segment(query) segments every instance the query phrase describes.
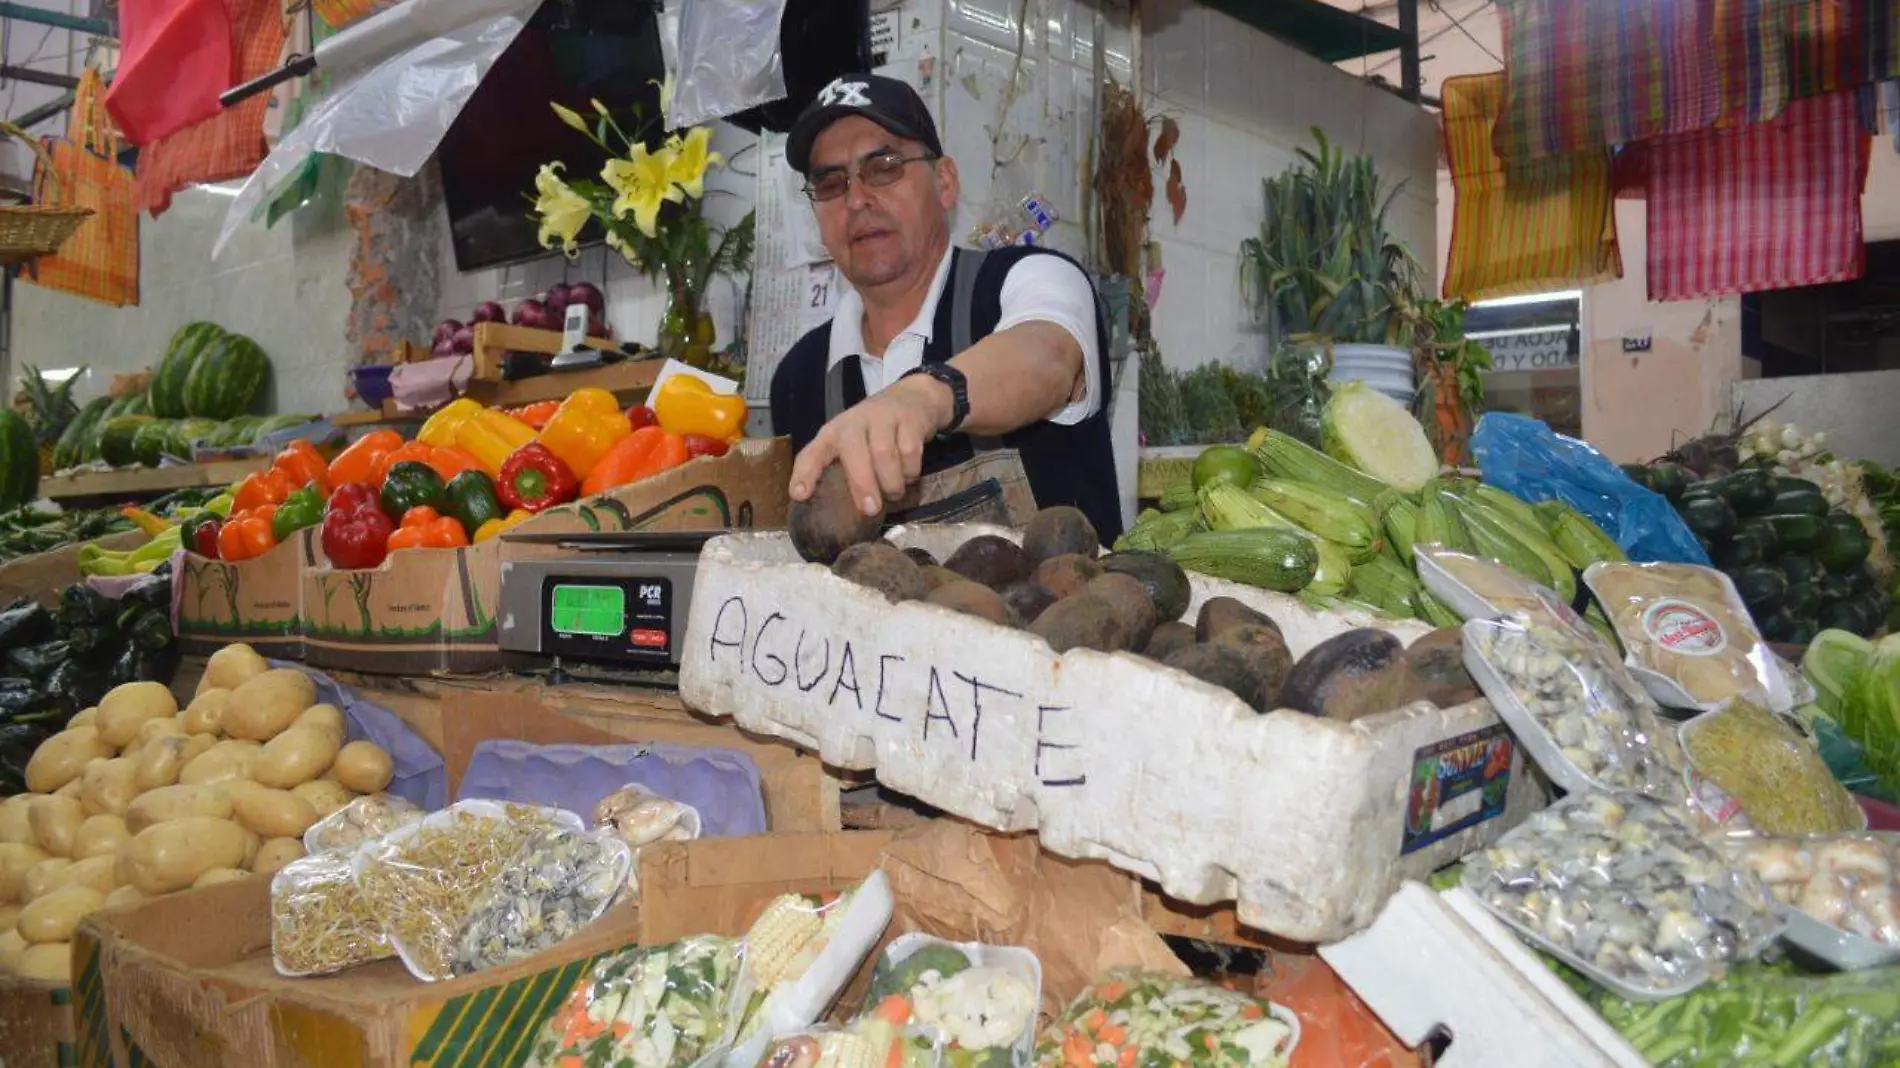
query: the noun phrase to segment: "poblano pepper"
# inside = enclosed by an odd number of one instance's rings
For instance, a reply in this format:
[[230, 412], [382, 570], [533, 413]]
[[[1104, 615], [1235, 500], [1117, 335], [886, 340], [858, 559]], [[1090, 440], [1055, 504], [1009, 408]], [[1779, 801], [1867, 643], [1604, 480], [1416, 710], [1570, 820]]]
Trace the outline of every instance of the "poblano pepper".
[[295, 531], [319, 525], [323, 521], [326, 499], [322, 489], [317, 483], [313, 482], [292, 493], [278, 506], [272, 517], [273, 534], [278, 542], [286, 541]]

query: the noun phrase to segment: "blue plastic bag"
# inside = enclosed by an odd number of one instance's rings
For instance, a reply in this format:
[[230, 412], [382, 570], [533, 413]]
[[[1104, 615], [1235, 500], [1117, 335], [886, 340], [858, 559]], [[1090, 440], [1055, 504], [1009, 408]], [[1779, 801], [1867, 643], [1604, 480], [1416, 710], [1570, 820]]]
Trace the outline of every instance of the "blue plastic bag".
[[1589, 517], [1618, 543], [1633, 561], [1682, 563], [1709, 566], [1707, 555], [1666, 498], [1634, 482], [1618, 466], [1586, 443], [1556, 433], [1540, 421], [1507, 413], [1492, 412], [1481, 417], [1470, 442], [1485, 481], [1531, 503], [1560, 498]]
[[311, 678], [316, 686], [318, 701], [336, 706], [344, 713], [349, 741], [368, 740], [391, 754], [395, 774], [386, 792], [412, 802], [426, 811], [435, 811], [447, 804], [446, 771], [443, 760], [427, 742], [387, 708], [363, 698], [351, 688], [335, 681], [325, 674], [300, 663], [272, 660], [271, 667], [296, 669]]

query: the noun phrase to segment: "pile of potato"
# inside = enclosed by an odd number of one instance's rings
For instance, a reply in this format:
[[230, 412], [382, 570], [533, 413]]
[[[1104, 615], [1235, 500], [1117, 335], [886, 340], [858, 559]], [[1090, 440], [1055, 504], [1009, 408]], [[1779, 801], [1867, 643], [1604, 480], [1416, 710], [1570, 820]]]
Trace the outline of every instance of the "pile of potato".
[[70, 938], [80, 919], [97, 909], [276, 870], [304, 855], [302, 836], [311, 825], [362, 795], [385, 790], [394, 774], [390, 754], [366, 741], [347, 742], [345, 719], [338, 707], [317, 703], [314, 683], [300, 671], [271, 668], [254, 650], [240, 643], [214, 653], [190, 706], [180, 710], [169, 688], [151, 681], [119, 685], [39, 747], [25, 768], [29, 793], [0, 800], [0, 974], [70, 982]]

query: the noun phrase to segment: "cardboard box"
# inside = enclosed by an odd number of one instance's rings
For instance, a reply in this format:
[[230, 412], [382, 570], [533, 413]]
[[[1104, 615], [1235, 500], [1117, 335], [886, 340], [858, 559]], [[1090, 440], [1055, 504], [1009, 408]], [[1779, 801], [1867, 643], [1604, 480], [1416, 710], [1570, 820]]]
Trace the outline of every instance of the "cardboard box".
[[[60, 590], [81, 580], [77, 564], [77, 552], [82, 542], [12, 560], [0, 566], [0, 607], [23, 597], [31, 598], [50, 608], [57, 607]], [[149, 535], [133, 529], [99, 539], [94, 543], [104, 549], [116, 551], [136, 548], [149, 540]]]
[[[1260, 716], [1230, 693], [1136, 656], [1077, 649], [1057, 656], [1040, 638], [926, 603], [897, 604], [800, 559], [784, 534], [736, 534], [712, 540], [700, 556], [680, 675], [680, 695], [689, 707], [810, 748], [834, 768], [875, 770], [880, 783], [956, 816], [1005, 832], [1036, 830], [1044, 847], [1065, 857], [1106, 860], [1190, 906], [1237, 902], [1237, 923], [1299, 942], [1333, 941], [1369, 924], [1402, 880], [1423, 876], [1492, 841], [1543, 803], [1543, 794], [1509, 732], [1485, 700], [1445, 710], [1422, 703], [1344, 723], [1282, 709]], [[1233, 596], [1276, 620], [1294, 657], [1353, 627], [1381, 627], [1409, 644], [1429, 631], [1423, 624], [1307, 609], [1297, 598], [1194, 575], [1187, 619], [1211, 596]], [[998, 528], [946, 526], [894, 530], [890, 540], [945, 558], [966, 539]]]
[[207, 656], [231, 642], [245, 642], [269, 658], [303, 659], [303, 570], [316, 564], [318, 557], [318, 530], [308, 527], [260, 556], [235, 563], [212, 559], [187, 551], [173, 587], [174, 620], [182, 651], [189, 655]]
[[855, 885], [876, 868], [889, 835], [844, 833], [666, 843], [643, 851], [640, 864], [642, 903], [617, 906], [583, 933], [536, 957], [465, 978], [428, 985], [415, 980], [393, 959], [322, 978], [286, 979], [276, 974], [270, 961], [268, 880], [256, 878], [173, 895], [93, 914], [74, 938], [79, 1018], [90, 1022], [78, 1038], [78, 1064], [84, 1068], [307, 1068], [514, 1068], [535, 1033], [600, 955], [634, 944], [661, 944], [693, 933], [739, 935], [758, 908], [778, 893], [836, 891]]
[[[460, 549], [410, 549], [393, 554], [377, 569], [333, 570], [320, 556], [302, 571], [305, 659], [314, 666], [394, 674], [476, 673], [495, 670], [520, 660], [500, 650], [497, 619], [502, 555], [514, 552], [501, 538]], [[784, 526], [792, 452], [786, 439], [745, 440], [725, 457], [698, 459], [657, 476], [544, 513], [515, 530], [524, 533], [560, 533], [590, 531], [695, 530]]]
[[0, 1063], [9, 1068], [64, 1068], [75, 1063], [73, 988], [67, 985], [0, 976]]

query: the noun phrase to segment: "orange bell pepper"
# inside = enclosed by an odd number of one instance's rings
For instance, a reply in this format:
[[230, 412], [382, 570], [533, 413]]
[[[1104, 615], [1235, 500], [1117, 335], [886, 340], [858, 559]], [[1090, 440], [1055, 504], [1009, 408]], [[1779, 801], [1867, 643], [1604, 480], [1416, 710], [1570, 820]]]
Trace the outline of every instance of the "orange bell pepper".
[[584, 479], [581, 491], [583, 498], [640, 480], [684, 463], [688, 457], [683, 437], [653, 425], [636, 431], [618, 442], [605, 454]]
[[435, 446], [420, 442], [410, 442], [379, 457], [372, 471], [373, 485], [380, 487], [390, 467], [405, 461], [419, 461], [431, 467], [445, 483], [464, 471], [482, 469], [481, 464], [472, 456], [460, 448]]
[[330, 488], [329, 465], [309, 441], [300, 439], [292, 442], [273, 459], [273, 469], [284, 473], [296, 488], [300, 489], [314, 482], [326, 497]]
[[235, 561], [252, 558], [267, 552], [277, 544], [273, 531], [273, 521], [276, 508], [275, 503], [265, 503], [244, 511], [235, 511], [224, 522], [218, 533], [218, 545], [220, 560]]
[[410, 509], [403, 514], [400, 527], [389, 535], [387, 549], [392, 552], [408, 548], [455, 548], [469, 545], [468, 537], [460, 522], [451, 516], [443, 516], [433, 507], [419, 506]]
[[747, 405], [743, 395], [715, 393], [705, 381], [688, 374], [675, 374], [667, 379], [655, 392], [650, 403], [662, 427], [676, 434], [701, 434], [722, 441], [731, 441], [742, 435], [747, 415]]
[[538, 431], [544, 428], [558, 409], [560, 402], [549, 400], [507, 410], [507, 414]]
[[584, 478], [615, 443], [632, 433], [631, 423], [611, 393], [601, 388], [587, 387], [575, 391], [563, 402], [537, 437], [537, 441], [558, 458], [578, 477]]
[[329, 482], [333, 486], [351, 483], [373, 485], [381, 482], [375, 476], [377, 462], [384, 455], [403, 446], [403, 438], [396, 431], [385, 428], [372, 431], [348, 446], [329, 465]]
[[302, 483], [294, 483], [289, 475], [275, 467], [262, 472], [255, 472], [245, 477], [234, 487], [232, 508], [233, 518], [238, 513], [249, 511], [264, 505], [277, 505], [298, 489], [302, 488]]

